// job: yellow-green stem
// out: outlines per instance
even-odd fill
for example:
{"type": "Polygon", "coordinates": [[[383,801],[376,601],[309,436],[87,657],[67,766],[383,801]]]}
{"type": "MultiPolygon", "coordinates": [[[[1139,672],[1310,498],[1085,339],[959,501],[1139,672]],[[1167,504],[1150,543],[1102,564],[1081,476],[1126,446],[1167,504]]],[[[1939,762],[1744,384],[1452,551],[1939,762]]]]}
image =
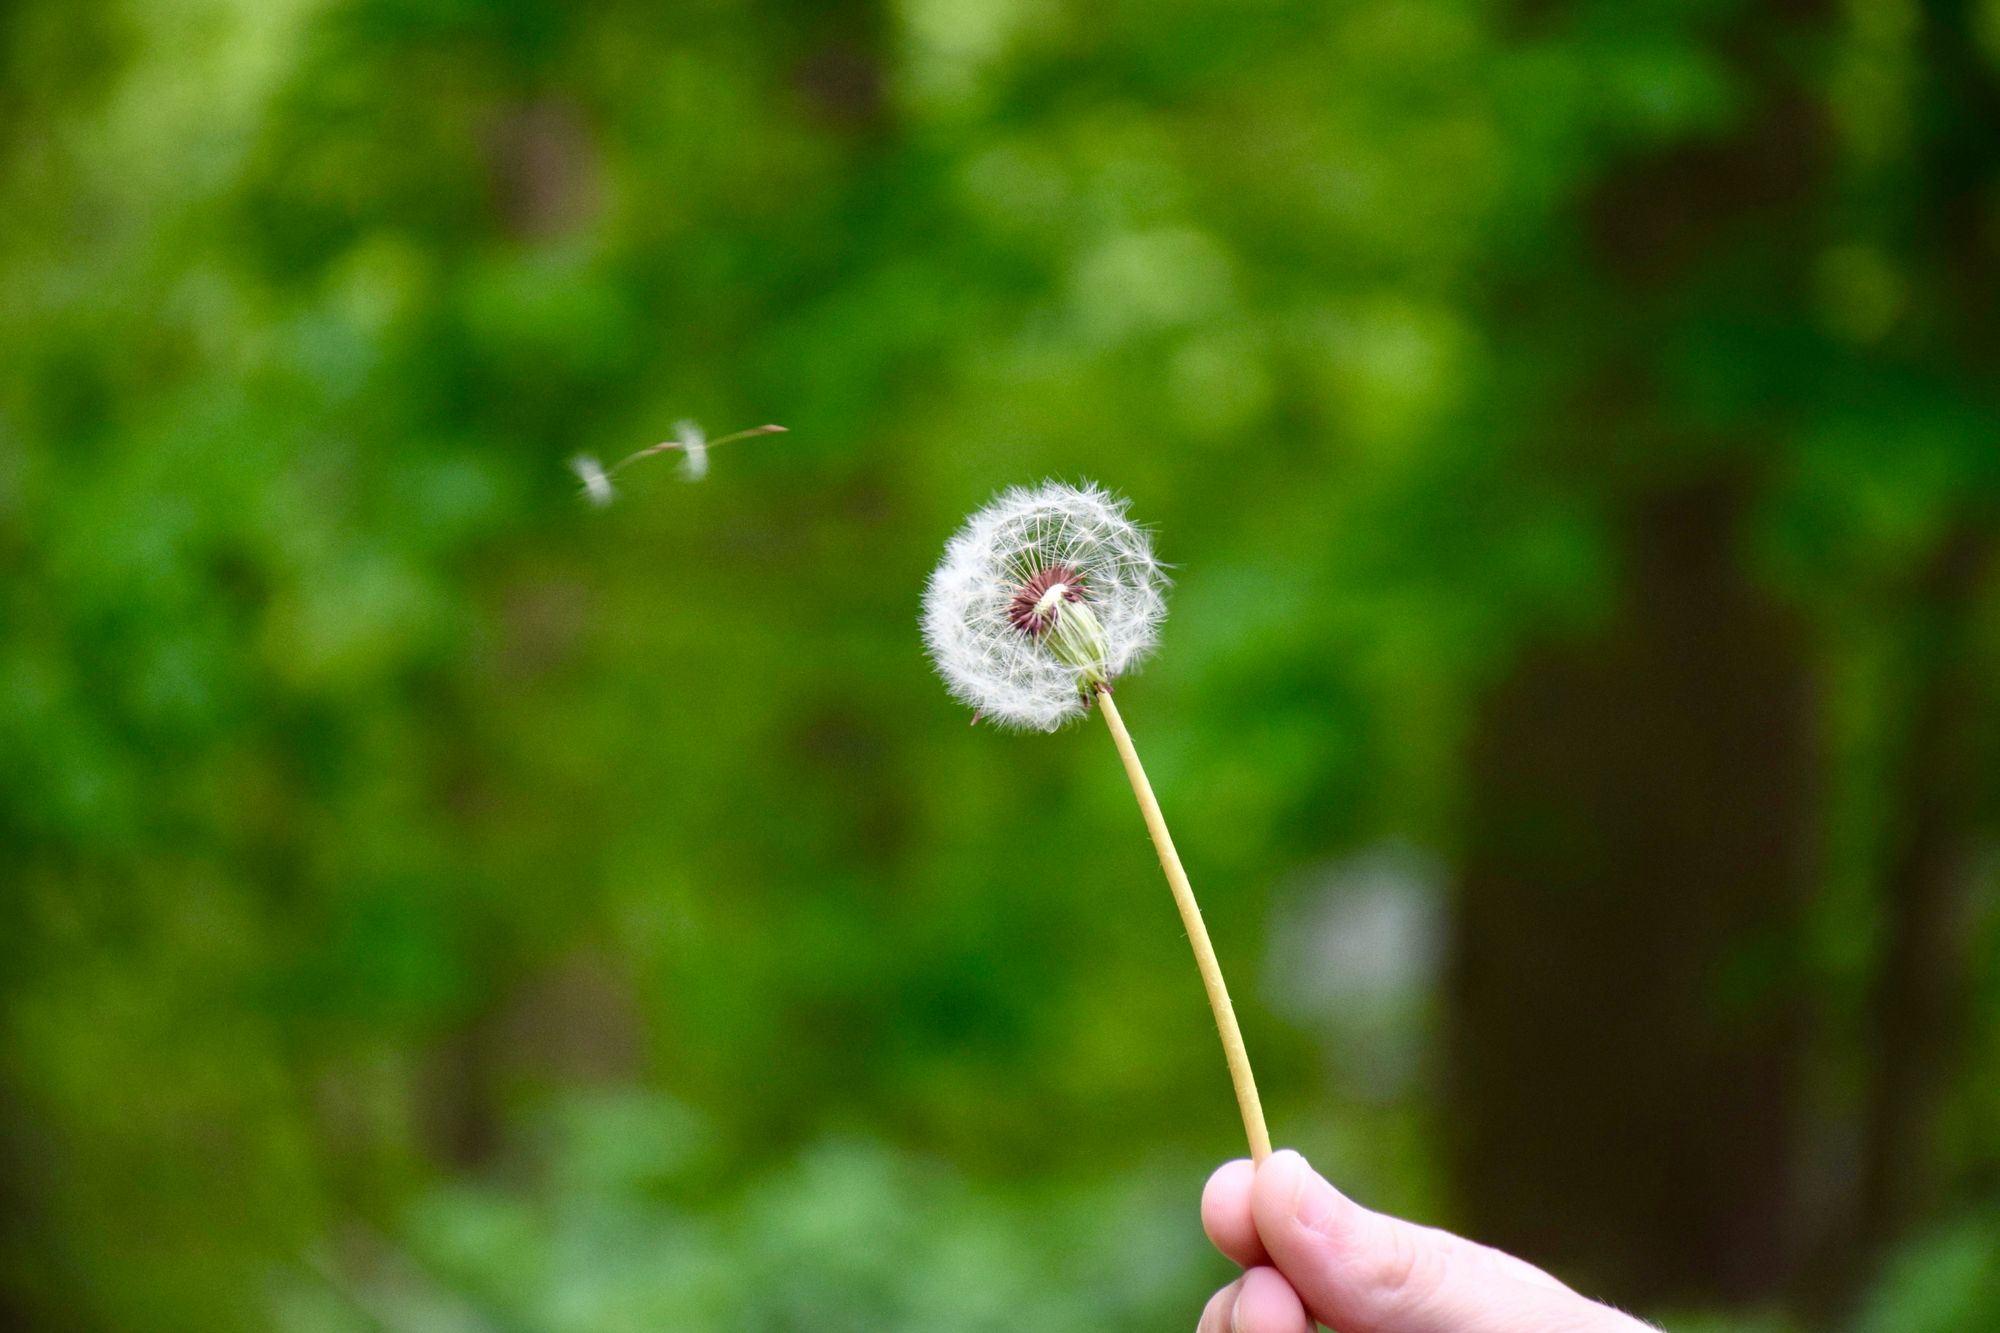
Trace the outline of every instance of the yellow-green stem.
{"type": "Polygon", "coordinates": [[[1250,1062],[1222,973],[1195,898],[1159,806],[1132,741],[1108,688],[1100,688],[1096,699],[1117,748],[1188,935],[1217,1026],[1254,1162],[1263,1160],[1272,1150],[1250,1062]]]}

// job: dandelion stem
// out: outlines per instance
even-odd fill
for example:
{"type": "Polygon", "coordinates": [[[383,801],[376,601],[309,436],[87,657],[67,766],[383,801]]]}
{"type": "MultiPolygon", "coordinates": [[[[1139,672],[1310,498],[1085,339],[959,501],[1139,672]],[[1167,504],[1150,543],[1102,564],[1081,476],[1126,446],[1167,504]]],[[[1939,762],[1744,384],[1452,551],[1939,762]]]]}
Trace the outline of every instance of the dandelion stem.
{"type": "Polygon", "coordinates": [[[1188,935],[1217,1026],[1254,1162],[1269,1156],[1271,1146],[1251,1066],[1225,982],[1198,905],[1159,806],[1132,741],[1108,688],[1099,688],[1097,700],[1122,761],[1188,935]]]}

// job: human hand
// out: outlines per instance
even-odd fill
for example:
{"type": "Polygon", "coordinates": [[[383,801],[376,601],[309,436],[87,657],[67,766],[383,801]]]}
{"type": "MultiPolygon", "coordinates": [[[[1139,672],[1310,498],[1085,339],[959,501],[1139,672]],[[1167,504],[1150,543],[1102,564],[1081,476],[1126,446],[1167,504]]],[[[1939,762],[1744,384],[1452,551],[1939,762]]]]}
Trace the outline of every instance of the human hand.
{"type": "Polygon", "coordinates": [[[1583,1297],[1540,1270],[1516,1258],[1438,1230],[1365,1210],[1335,1190],[1294,1151],[1280,1150],[1255,1167],[1247,1160],[1230,1161],[1210,1176],[1200,1205],[1204,1228],[1219,1250],[1247,1270],[1244,1276],[1214,1294],[1202,1315],[1197,1333],[1312,1333],[1314,1319],[1346,1333],[1655,1333],[1647,1324],[1583,1297]]]}

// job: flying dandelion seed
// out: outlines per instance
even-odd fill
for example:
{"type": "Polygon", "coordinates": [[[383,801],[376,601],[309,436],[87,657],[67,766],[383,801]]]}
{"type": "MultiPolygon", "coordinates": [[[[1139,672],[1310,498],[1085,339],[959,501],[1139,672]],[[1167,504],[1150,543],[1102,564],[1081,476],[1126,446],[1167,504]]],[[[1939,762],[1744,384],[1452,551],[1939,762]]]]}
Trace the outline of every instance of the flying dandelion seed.
{"type": "Polygon", "coordinates": [[[634,452],[606,470],[594,455],[576,455],[568,464],[581,482],[581,494],[595,506],[604,507],[617,498],[613,479],[626,468],[643,459],[675,450],[682,452],[681,476],[689,482],[699,481],[708,475],[710,451],[719,446],[761,436],[787,433],[787,428],[776,424],[768,424],[736,432],[710,441],[698,423],[691,420],[676,422],[673,438],[634,452]]]}
{"type": "Polygon", "coordinates": [[[706,477],[709,467],[708,451],[709,445],[705,434],[699,424],[691,420],[685,419],[675,424],[675,442],[683,452],[681,472],[686,481],[698,481],[706,477]]]}
{"type": "Polygon", "coordinates": [[[616,497],[616,491],[609,476],[598,459],[594,455],[580,454],[569,460],[569,466],[581,481],[580,494],[594,506],[601,508],[609,505],[616,497]]]}

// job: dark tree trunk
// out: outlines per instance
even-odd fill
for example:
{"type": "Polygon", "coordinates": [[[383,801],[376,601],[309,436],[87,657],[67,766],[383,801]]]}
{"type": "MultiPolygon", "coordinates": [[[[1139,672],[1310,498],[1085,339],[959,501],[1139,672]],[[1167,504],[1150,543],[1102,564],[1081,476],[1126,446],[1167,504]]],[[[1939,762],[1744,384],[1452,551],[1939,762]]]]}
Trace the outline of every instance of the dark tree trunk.
{"type": "Polygon", "coordinates": [[[1872,1258],[1933,1203],[1941,1164],[1931,1137],[1963,1030],[1971,984],[1965,941],[1984,771],[1988,685],[1974,651],[1973,630],[1991,562],[1986,535],[1966,528],[1945,545],[1913,601],[1907,663],[1912,691],[1910,733],[1892,786],[1895,797],[1884,868],[1878,963],[1869,1012],[1871,1064],[1857,1228],[1862,1258],[1872,1258]]]}
{"type": "MultiPolygon", "coordinates": [[[[1570,403],[1543,431],[1580,440],[1565,465],[1630,498],[1617,526],[1627,541],[1625,578],[1611,622],[1587,642],[1535,647],[1484,706],[1471,754],[1465,852],[1450,994],[1451,1120],[1466,1225],[1482,1239],[1521,1252],[1622,1301],[1755,1301],[1783,1291],[1797,1261],[1794,1206],[1805,1034],[1791,949],[1814,867],[1818,774],[1806,630],[1754,577],[1738,541],[1759,480],[1728,460],[1769,455],[1746,439],[1696,438],[1670,378],[1677,356],[1727,360],[1724,326],[1794,336],[1816,309],[1812,254],[1835,153],[1824,106],[1799,53],[1824,41],[1837,19],[1827,0],[1720,11],[1707,35],[1710,54],[1748,99],[1734,133],[1673,142],[1610,173],[1581,204],[1586,269],[1605,280],[1606,300],[1558,266],[1530,276],[1537,298],[1519,303],[1517,336],[1566,368],[1570,403]]],[[[1737,419],[1784,429],[1787,389],[1738,384],[1774,399],[1737,419]]]]}
{"type": "Polygon", "coordinates": [[[1479,1238],[1548,1263],[1620,1300],[1749,1299],[1775,1292],[1791,1268],[1790,1206],[1800,1036],[1785,950],[1809,868],[1813,772],[1806,645],[1799,627],[1747,575],[1735,541],[1744,495],[1732,483],[1682,486],[1644,502],[1632,516],[1629,573],[1615,622],[1590,644],[1541,650],[1491,701],[1472,761],[1473,797],[1452,980],[1453,1113],[1467,1225],[1479,1238]]]}

